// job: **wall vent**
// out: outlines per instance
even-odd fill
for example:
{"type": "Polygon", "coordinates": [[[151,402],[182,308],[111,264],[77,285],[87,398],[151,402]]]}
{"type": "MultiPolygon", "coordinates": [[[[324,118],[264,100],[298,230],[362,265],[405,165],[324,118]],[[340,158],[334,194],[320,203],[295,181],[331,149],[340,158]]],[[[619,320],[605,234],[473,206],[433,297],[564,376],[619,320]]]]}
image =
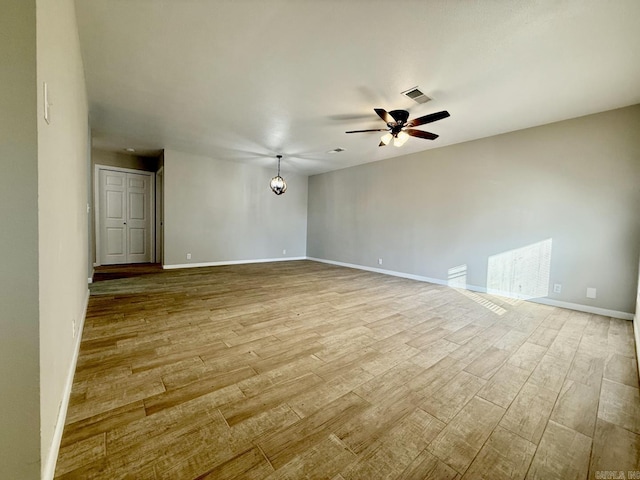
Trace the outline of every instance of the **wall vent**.
{"type": "Polygon", "coordinates": [[[422,91],[417,88],[419,87],[414,87],[401,93],[411,99],[418,103],[426,103],[432,99],[425,95],[422,91]]]}

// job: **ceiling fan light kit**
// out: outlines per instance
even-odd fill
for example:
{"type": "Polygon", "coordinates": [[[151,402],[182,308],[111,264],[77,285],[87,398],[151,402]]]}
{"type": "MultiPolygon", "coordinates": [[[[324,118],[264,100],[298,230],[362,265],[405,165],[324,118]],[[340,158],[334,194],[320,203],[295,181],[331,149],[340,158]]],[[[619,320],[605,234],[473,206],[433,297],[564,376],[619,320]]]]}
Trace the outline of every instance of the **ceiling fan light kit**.
{"type": "Polygon", "coordinates": [[[286,189],[287,189],[287,185],[284,179],[280,175],[280,164],[282,155],[277,155],[278,163],[278,167],[277,176],[273,177],[270,182],[270,187],[273,192],[277,195],[281,195],[281,194],[285,193],[286,189]]]}
{"type": "Polygon", "coordinates": [[[387,145],[392,141],[393,137],[392,133],[390,132],[388,132],[381,137],[381,142],[385,145],[387,145]]]}
{"type": "Polygon", "coordinates": [[[394,138],[394,146],[397,147],[401,147],[408,140],[409,136],[405,131],[400,131],[394,138]]]}
{"type": "MultiPolygon", "coordinates": [[[[418,126],[437,121],[450,116],[447,111],[443,111],[423,116],[409,121],[409,112],[405,110],[393,110],[388,112],[380,108],[373,109],[379,117],[387,124],[387,128],[381,129],[376,129],[352,131],[348,131],[345,133],[380,132],[386,132],[380,139],[379,147],[385,146],[392,142],[395,147],[401,147],[406,143],[410,136],[431,140],[438,138],[437,134],[411,128],[418,126]]],[[[277,175],[270,180],[270,189],[277,195],[281,195],[286,192],[287,184],[280,174],[280,168],[282,155],[277,155],[278,162],[277,175]]],[[[336,148],[329,153],[335,153],[345,150],[341,148],[336,148]]]]}
{"type": "Polygon", "coordinates": [[[431,140],[438,138],[437,134],[411,128],[418,126],[437,121],[451,116],[447,111],[442,111],[424,116],[408,121],[409,112],[405,110],[393,110],[388,112],[380,108],[373,109],[378,115],[387,125],[387,129],[375,129],[351,131],[345,133],[384,132],[388,132],[381,136],[379,146],[381,147],[389,144],[393,140],[394,146],[399,147],[403,145],[408,140],[409,136],[431,140]]]}

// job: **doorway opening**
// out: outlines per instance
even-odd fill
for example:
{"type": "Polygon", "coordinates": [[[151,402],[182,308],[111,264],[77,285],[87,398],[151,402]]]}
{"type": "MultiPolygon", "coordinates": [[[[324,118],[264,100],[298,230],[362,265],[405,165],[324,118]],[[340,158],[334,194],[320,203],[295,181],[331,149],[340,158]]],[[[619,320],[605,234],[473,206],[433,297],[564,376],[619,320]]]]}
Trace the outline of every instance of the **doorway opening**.
{"type": "Polygon", "coordinates": [[[97,165],[96,170],[96,201],[95,205],[96,223],[96,260],[98,265],[108,265],[142,263],[151,263],[155,261],[155,173],[97,165]]]}
{"type": "Polygon", "coordinates": [[[137,265],[156,265],[162,263],[162,220],[163,212],[162,206],[163,186],[161,181],[162,173],[162,153],[157,157],[138,157],[126,155],[116,152],[108,152],[93,150],[93,216],[93,267],[137,265]]]}

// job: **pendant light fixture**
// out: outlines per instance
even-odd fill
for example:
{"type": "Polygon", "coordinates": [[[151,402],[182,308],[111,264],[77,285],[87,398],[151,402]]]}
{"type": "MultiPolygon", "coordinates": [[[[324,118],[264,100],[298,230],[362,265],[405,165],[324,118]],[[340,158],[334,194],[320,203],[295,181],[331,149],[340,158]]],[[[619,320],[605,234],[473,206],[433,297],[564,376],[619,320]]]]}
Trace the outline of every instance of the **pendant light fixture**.
{"type": "Polygon", "coordinates": [[[280,176],[280,162],[283,155],[277,155],[278,161],[278,167],[277,176],[273,177],[270,182],[270,187],[273,192],[277,195],[281,195],[286,191],[287,187],[285,180],[280,176]]]}

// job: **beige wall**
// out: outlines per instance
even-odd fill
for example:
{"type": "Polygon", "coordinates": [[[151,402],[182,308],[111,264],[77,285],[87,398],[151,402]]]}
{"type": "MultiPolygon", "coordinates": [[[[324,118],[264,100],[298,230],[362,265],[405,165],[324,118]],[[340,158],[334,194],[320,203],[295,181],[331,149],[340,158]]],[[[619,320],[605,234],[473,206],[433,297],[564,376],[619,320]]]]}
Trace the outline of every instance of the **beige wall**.
{"type": "Polygon", "coordinates": [[[282,196],[276,196],[269,188],[269,181],[274,174],[274,170],[183,153],[171,150],[164,150],[164,209],[165,265],[252,260],[305,256],[306,245],[307,177],[282,172],[289,188],[282,196]],[[186,260],[186,253],[192,253],[192,260],[186,260]],[[287,249],[287,254],[283,256],[282,250],[287,249]]]}
{"type": "Polygon", "coordinates": [[[38,322],[39,303],[38,296],[38,216],[36,90],[36,0],[3,0],[1,5],[0,24],[0,148],[0,217],[2,228],[0,241],[0,357],[0,479],[39,479],[40,465],[40,450],[38,322]]]}
{"type": "Polygon", "coordinates": [[[39,87],[38,118],[38,151],[40,331],[40,396],[41,444],[43,469],[57,453],[57,445],[53,444],[56,425],[60,408],[64,401],[69,373],[72,368],[76,341],[85,311],[88,295],[86,271],[88,259],[87,229],[88,219],[87,207],[88,133],[88,111],[83,68],[76,25],[74,0],[37,0],[37,69],[38,85],[48,82],[51,106],[51,123],[44,122],[42,91],[39,87]]]}
{"type": "Polygon", "coordinates": [[[308,256],[411,274],[448,282],[455,267],[463,267],[466,285],[485,288],[490,277],[501,277],[505,284],[526,274],[544,280],[544,261],[535,261],[535,248],[551,238],[551,260],[546,279],[549,299],[628,313],[634,311],[640,246],[640,105],[593,115],[309,177],[308,256]],[[597,299],[586,299],[586,287],[597,287],[597,299]],[[554,294],[551,287],[555,283],[562,284],[562,294],[554,294]],[[510,262],[514,272],[505,267],[510,262]]]}

